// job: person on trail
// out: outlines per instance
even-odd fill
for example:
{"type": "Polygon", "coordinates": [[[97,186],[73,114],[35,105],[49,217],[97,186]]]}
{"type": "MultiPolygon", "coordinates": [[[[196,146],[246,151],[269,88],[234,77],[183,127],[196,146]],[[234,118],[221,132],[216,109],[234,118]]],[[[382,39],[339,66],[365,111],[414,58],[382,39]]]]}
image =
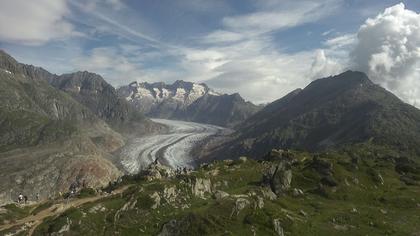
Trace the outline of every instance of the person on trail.
{"type": "Polygon", "coordinates": [[[24,204],[27,204],[28,198],[25,194],[24,199],[24,204]]]}
{"type": "Polygon", "coordinates": [[[18,196],[18,203],[21,203],[23,200],[23,195],[21,192],[18,196]]]}
{"type": "Polygon", "coordinates": [[[36,195],[36,201],[39,201],[40,197],[40,194],[38,192],[36,195]]]}

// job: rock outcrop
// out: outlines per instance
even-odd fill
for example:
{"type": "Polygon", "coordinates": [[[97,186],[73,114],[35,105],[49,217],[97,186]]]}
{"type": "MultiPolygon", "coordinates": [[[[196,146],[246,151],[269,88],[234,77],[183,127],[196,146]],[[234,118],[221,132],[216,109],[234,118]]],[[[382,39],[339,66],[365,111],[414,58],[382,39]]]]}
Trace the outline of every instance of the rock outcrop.
{"type": "Polygon", "coordinates": [[[263,183],[269,186],[274,193],[279,196],[280,195],[285,193],[290,187],[292,179],[292,172],[291,167],[289,163],[285,161],[281,161],[271,166],[270,166],[266,173],[264,173],[263,179],[263,183]]]}

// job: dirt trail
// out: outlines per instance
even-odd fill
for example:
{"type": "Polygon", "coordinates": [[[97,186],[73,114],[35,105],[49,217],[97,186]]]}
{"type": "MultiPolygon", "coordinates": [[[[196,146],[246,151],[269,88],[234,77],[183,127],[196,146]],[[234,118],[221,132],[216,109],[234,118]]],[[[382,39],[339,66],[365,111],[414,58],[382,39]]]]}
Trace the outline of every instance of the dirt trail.
{"type": "Polygon", "coordinates": [[[114,190],[110,195],[96,196],[87,198],[77,199],[70,200],[69,202],[65,201],[55,204],[50,207],[46,209],[41,211],[35,215],[31,215],[21,219],[17,220],[12,223],[4,225],[0,225],[0,232],[11,228],[17,226],[27,224],[30,228],[27,235],[31,236],[38,225],[42,223],[45,218],[52,216],[56,216],[62,213],[72,207],[77,207],[86,203],[93,202],[98,200],[104,198],[115,195],[120,194],[130,187],[132,185],[128,185],[121,188],[114,190]]]}

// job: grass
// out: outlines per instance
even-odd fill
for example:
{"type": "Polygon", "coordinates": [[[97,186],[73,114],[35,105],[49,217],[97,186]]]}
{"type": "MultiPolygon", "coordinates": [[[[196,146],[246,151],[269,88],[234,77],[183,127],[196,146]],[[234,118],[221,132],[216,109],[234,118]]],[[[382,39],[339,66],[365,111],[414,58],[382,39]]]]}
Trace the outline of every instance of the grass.
{"type": "MultiPolygon", "coordinates": [[[[411,235],[419,230],[420,188],[418,184],[406,185],[400,178],[404,173],[396,166],[398,157],[386,158],[387,150],[373,150],[362,146],[347,150],[322,153],[318,158],[332,165],[331,176],[339,184],[334,187],[323,186],[323,191],[319,193],[319,182],[325,174],[313,167],[313,155],[299,152],[291,153],[297,161],[292,166],[293,176],[291,190],[275,200],[264,199],[264,208],[256,208],[257,196],[244,197],[251,203],[238,213],[233,212],[236,197],[216,199],[207,194],[207,199],[193,197],[188,180],[194,178],[207,178],[219,189],[232,194],[245,194],[254,193],[261,197],[259,189],[264,170],[278,161],[275,157],[272,161],[261,161],[231,162],[217,161],[206,167],[201,168],[189,176],[185,176],[180,179],[168,179],[146,182],[140,178],[130,179],[130,183],[135,184],[120,196],[102,199],[96,202],[86,204],[76,209],[72,209],[57,217],[44,221],[36,231],[36,235],[42,235],[57,231],[71,220],[71,232],[78,235],[92,235],[96,234],[111,235],[157,235],[168,222],[173,221],[176,235],[252,235],[254,231],[258,235],[274,235],[273,220],[278,219],[287,235],[411,235]],[[174,203],[163,198],[164,189],[175,185],[178,194],[174,203]],[[155,209],[150,208],[155,203],[150,196],[157,191],[161,197],[161,205],[155,209]],[[292,188],[300,188],[306,193],[302,196],[294,197],[291,192],[292,188]],[[379,173],[383,179],[383,185],[377,178],[379,173]]],[[[420,165],[416,162],[411,162],[410,172],[415,176],[420,165]]]]}

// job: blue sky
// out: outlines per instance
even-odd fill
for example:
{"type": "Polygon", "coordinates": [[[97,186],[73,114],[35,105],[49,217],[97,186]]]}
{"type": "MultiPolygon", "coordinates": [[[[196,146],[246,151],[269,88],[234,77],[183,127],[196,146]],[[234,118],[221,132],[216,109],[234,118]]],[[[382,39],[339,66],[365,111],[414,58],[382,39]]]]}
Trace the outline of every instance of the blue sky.
{"type": "Polygon", "coordinates": [[[114,86],[124,85],[132,81],[163,81],[169,83],[179,79],[197,82],[205,82],[218,91],[230,93],[239,92],[247,99],[257,103],[270,102],[299,87],[303,87],[316,78],[338,73],[347,69],[363,69],[373,80],[394,92],[407,102],[419,104],[420,91],[411,87],[418,85],[419,55],[406,52],[420,52],[417,32],[413,34],[413,29],[420,29],[420,1],[414,0],[401,1],[381,0],[305,0],[301,1],[283,0],[230,0],[160,0],[146,1],[124,0],[46,0],[31,1],[19,0],[2,0],[0,4],[0,47],[22,62],[41,66],[52,72],[60,74],[80,70],[88,70],[100,74],[114,86]],[[393,40],[382,40],[376,49],[367,54],[363,47],[370,44],[372,39],[386,38],[387,35],[394,35],[393,40]],[[403,18],[407,22],[400,26],[398,18],[403,18]],[[367,18],[377,19],[368,23],[367,18]],[[400,38],[395,35],[406,36],[400,38]]]}

